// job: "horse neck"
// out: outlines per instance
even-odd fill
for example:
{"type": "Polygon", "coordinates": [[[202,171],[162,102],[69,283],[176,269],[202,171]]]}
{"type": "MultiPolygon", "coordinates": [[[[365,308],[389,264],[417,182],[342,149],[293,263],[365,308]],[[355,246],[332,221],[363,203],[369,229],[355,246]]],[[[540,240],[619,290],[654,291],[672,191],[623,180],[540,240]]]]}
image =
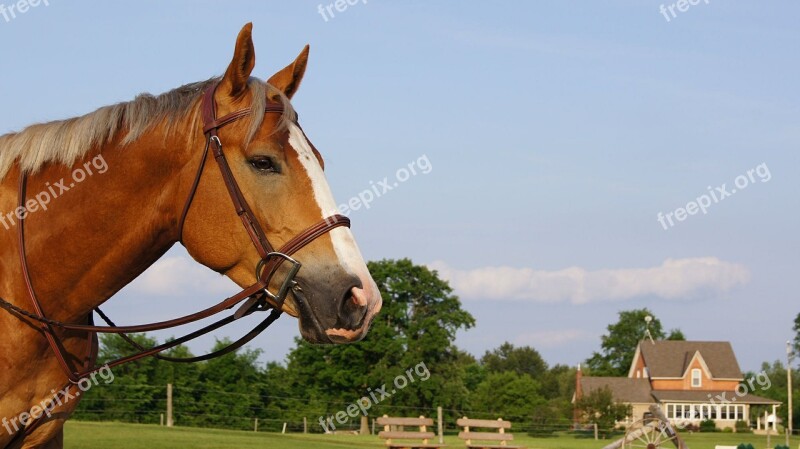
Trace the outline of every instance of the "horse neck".
{"type": "MultiPolygon", "coordinates": [[[[40,202],[38,210],[29,213],[24,223],[26,251],[32,283],[44,309],[52,319],[76,320],[106,300],[148,268],[176,242],[181,208],[186,197],[196,165],[200,160],[202,136],[189,118],[167,129],[160,124],[133,142],[123,146],[118,138],[92,152],[70,168],[51,165],[29,177],[26,198],[40,202]],[[49,204],[42,204],[48,193],[49,204]],[[81,181],[80,169],[86,175],[81,181]]],[[[16,223],[9,232],[2,232],[0,256],[0,279],[14,279],[11,288],[16,303],[27,307],[29,302],[22,278],[19,260],[16,223]]],[[[9,177],[15,182],[20,178],[11,172],[1,187],[9,187],[9,177]]],[[[0,196],[19,190],[14,186],[0,196]]],[[[4,286],[0,296],[4,296],[8,286],[4,286]]],[[[9,204],[6,197],[0,204],[9,204]]]]}

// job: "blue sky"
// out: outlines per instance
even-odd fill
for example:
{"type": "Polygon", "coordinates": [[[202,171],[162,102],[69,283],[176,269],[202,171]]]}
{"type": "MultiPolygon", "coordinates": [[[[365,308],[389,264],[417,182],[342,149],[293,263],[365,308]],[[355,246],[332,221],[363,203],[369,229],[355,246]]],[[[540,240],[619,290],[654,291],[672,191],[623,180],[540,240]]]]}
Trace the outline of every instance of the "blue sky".
{"type": "MultiPolygon", "coordinates": [[[[320,1],[223,1],[118,2],[50,0],[8,21],[0,14],[1,68],[0,134],[31,123],[75,116],[144,92],[158,93],[224,72],[242,24],[255,22],[256,75],[265,79],[292,60],[307,42],[313,47],[307,75],[294,102],[307,133],[325,155],[331,188],[341,203],[423,157],[431,166],[351,216],[360,246],[368,259],[407,258],[441,269],[479,324],[458,336],[458,345],[477,355],[506,341],[535,346],[550,363],[576,364],[599,348],[599,337],[620,310],[649,307],[668,328],[681,328],[690,339],[731,341],[744,370],[781,357],[798,307],[800,92],[799,28],[800,4],[790,1],[759,2],[704,0],[666,20],[659,1],[500,2],[368,0],[326,19],[319,12],[320,1]],[[752,175],[736,193],[666,229],[656,220],[724,184],[730,192],[737,178],[758,167],[770,176],[752,175]]],[[[106,306],[110,314],[130,323],[157,320],[208,305],[235,288],[207,270],[188,261],[178,248],[106,306]],[[171,291],[164,280],[181,278],[184,288],[171,291]]],[[[266,360],[282,360],[298,333],[295,321],[286,318],[257,340],[266,360]]],[[[197,353],[212,345],[208,338],[192,346],[197,353]]]]}

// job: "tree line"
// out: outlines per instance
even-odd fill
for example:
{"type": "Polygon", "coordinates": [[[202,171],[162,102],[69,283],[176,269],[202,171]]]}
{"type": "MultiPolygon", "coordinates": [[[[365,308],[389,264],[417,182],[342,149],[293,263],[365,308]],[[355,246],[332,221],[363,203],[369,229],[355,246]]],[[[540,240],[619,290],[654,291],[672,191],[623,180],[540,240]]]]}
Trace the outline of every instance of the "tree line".
{"type": "MultiPolygon", "coordinates": [[[[344,425],[335,414],[355,407],[369,397],[369,410],[360,409],[357,414],[404,416],[435,416],[437,406],[443,408],[445,420],[452,429],[460,416],[495,419],[499,417],[515,422],[515,428],[541,434],[566,429],[572,426],[576,367],[557,364],[550,367],[536,349],[507,342],[477,358],[454,345],[457,331],[473,328],[476,319],[464,309],[448,284],[428,268],[404,259],[369,262],[369,268],[383,296],[384,305],[367,337],[359,343],[331,346],[310,345],[298,337],[284,363],[259,364],[260,349],[244,349],[213,360],[192,364],[173,364],[152,358],[114,368],[114,382],[88,390],[75,413],[77,419],[159,423],[166,406],[166,385],[172,383],[176,425],[252,429],[256,418],[262,430],[280,430],[285,422],[291,430],[301,430],[304,417],[311,432],[322,432],[325,420],[332,420],[337,429],[358,429],[360,419],[349,417],[344,425]]],[[[626,376],[634,349],[648,330],[655,339],[684,339],[681,330],[665,331],[660,321],[647,308],[620,312],[618,322],[607,326],[608,333],[602,337],[600,351],[592,354],[583,365],[585,375],[626,376]],[[644,316],[654,317],[647,326],[644,316]]],[[[99,364],[136,352],[118,335],[102,335],[99,364]]],[[[165,354],[176,358],[193,356],[187,346],[178,346],[165,354]]],[[[148,335],[130,335],[140,345],[149,347],[160,343],[148,335]]],[[[777,364],[767,365],[777,381],[784,366],[777,364]]],[[[593,398],[600,401],[592,407],[607,408],[606,398],[593,398]]],[[[762,396],[780,396],[778,385],[762,396]]],[[[213,350],[226,346],[229,340],[219,340],[213,350]]]]}
{"type": "MultiPolygon", "coordinates": [[[[372,418],[384,414],[405,416],[434,415],[437,407],[443,407],[446,420],[454,422],[461,416],[480,418],[502,418],[514,421],[568,427],[572,415],[571,398],[574,390],[575,368],[562,365],[549,366],[534,348],[505,343],[477,358],[455,346],[456,332],[474,327],[476,319],[464,309],[448,284],[427,268],[405,259],[370,262],[369,268],[383,295],[384,305],[368,336],[360,343],[332,346],[311,345],[298,338],[284,363],[259,364],[260,349],[244,349],[220,358],[194,364],[174,364],[151,358],[115,368],[113,383],[96,387],[86,393],[76,412],[76,419],[115,420],[158,424],[166,406],[166,383],[174,384],[173,398],[177,425],[251,429],[255,418],[260,420],[263,429],[278,430],[285,421],[296,427],[307,417],[310,431],[322,432],[319,417],[329,417],[388,385],[394,392],[376,396],[368,412],[372,418]],[[407,375],[410,369],[415,378],[401,389],[392,384],[396,378],[407,375]],[[413,369],[422,363],[428,372],[426,376],[417,376],[413,369]]],[[[136,352],[122,338],[116,335],[102,335],[99,364],[136,352]]],[[[144,334],[130,335],[139,345],[150,347],[160,342],[144,334]]],[[[178,346],[165,354],[174,357],[193,356],[187,346],[178,346]]],[[[336,422],[337,428],[358,428],[359,420],[354,419],[343,426],[336,422]]],[[[216,342],[215,351],[230,342],[222,339],[216,342]]]]}

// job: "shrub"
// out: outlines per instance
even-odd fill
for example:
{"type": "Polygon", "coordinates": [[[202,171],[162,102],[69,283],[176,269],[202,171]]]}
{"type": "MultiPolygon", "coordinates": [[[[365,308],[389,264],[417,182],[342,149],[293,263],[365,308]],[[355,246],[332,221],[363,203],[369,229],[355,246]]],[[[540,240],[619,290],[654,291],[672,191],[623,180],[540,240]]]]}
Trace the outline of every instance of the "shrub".
{"type": "Polygon", "coordinates": [[[717,431],[716,424],[713,420],[709,419],[708,419],[701,421],[699,425],[699,431],[702,432],[715,432],[717,431]]]}
{"type": "Polygon", "coordinates": [[[741,420],[737,420],[735,424],[735,431],[738,433],[750,433],[753,431],[752,430],[749,426],[746,421],[741,420]]]}
{"type": "Polygon", "coordinates": [[[754,449],[753,445],[749,443],[746,444],[742,443],[737,446],[737,449],[754,449]]]}
{"type": "Polygon", "coordinates": [[[775,449],[790,449],[789,446],[779,444],[775,446],[775,449]]]}
{"type": "Polygon", "coordinates": [[[693,432],[697,432],[701,430],[699,426],[697,424],[691,423],[685,423],[682,428],[682,430],[688,432],[692,433],[693,432]]]}

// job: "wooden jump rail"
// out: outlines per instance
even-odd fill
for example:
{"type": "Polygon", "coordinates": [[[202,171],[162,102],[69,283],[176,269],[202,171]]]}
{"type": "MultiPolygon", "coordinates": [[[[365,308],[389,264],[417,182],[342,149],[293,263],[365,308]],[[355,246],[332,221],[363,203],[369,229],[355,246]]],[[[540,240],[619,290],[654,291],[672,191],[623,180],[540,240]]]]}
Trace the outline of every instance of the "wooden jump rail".
{"type": "Polygon", "coordinates": [[[457,420],[457,425],[464,428],[458,435],[460,439],[465,440],[466,447],[472,449],[525,449],[521,446],[510,446],[506,444],[510,441],[513,441],[513,434],[505,432],[511,428],[511,422],[500,419],[494,420],[469,419],[466,417],[457,420]],[[473,428],[497,429],[497,432],[491,431],[474,431],[473,428]],[[473,440],[482,441],[500,442],[498,443],[478,443],[473,440]]]}
{"type": "Polygon", "coordinates": [[[435,433],[427,430],[429,426],[433,426],[434,422],[432,418],[426,418],[422,416],[415,418],[391,417],[385,415],[377,419],[377,424],[384,426],[384,430],[379,433],[379,437],[386,440],[386,446],[395,449],[437,449],[445,446],[444,444],[430,443],[429,441],[436,437],[435,433]],[[419,431],[413,431],[395,430],[398,426],[403,427],[417,427],[419,431]],[[415,441],[408,440],[421,440],[421,442],[415,441]],[[395,441],[397,440],[406,440],[404,441],[395,441]]]}

